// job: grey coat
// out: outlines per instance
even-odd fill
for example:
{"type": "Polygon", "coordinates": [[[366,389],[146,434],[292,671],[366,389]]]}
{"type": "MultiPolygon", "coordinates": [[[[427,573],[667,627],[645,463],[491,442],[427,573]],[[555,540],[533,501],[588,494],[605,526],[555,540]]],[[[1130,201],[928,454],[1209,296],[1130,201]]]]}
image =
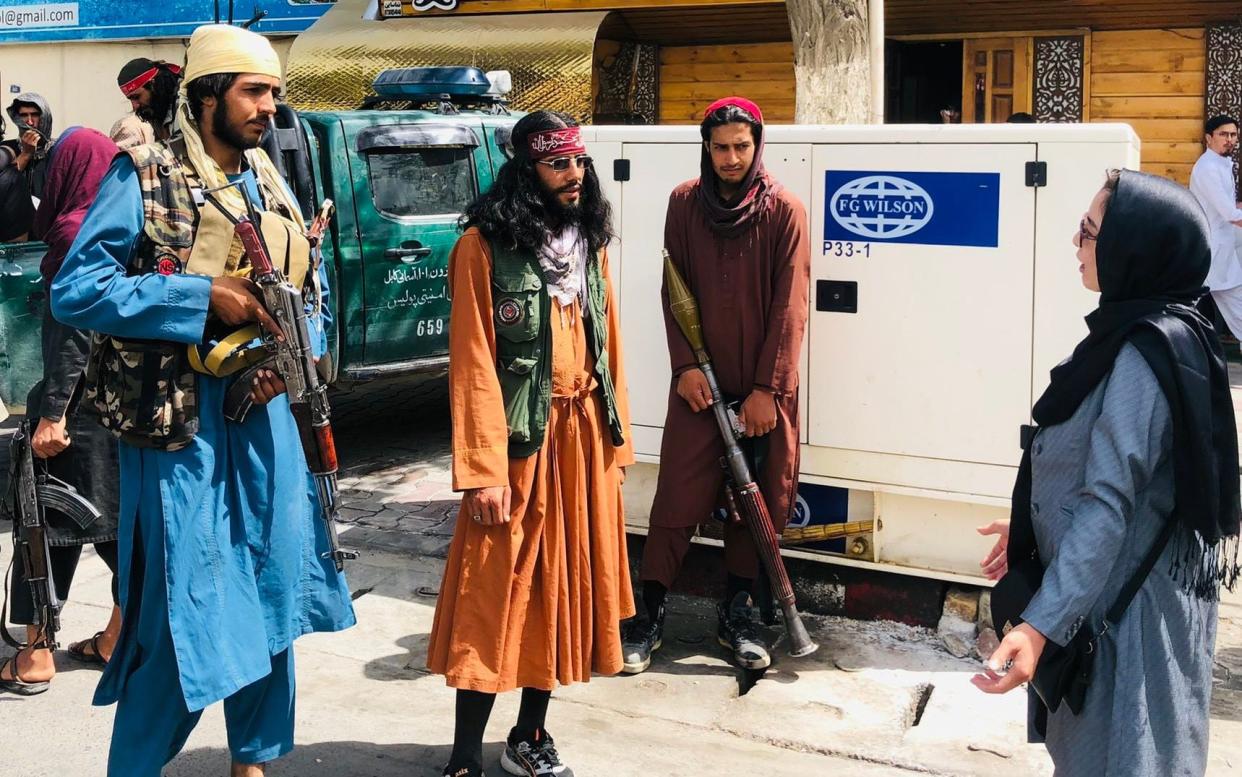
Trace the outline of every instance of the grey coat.
{"type": "MultiPolygon", "coordinates": [[[[1099,632],[1106,612],[1156,539],[1173,506],[1172,430],[1169,407],[1156,378],[1137,348],[1127,344],[1119,353],[1112,370],[1065,423],[1041,429],[1032,442],[1032,515],[1040,556],[1047,564],[1046,577],[1022,618],[1053,642],[1064,645],[1085,622],[1099,632]]],[[[1102,637],[1084,710],[1076,717],[1064,706],[1049,716],[1046,743],[1060,777],[1200,777],[1206,771],[1209,710],[1217,605],[1188,595],[1172,576],[1173,565],[1188,543],[1200,542],[1193,533],[1179,529],[1121,620],[1102,637]]]]}

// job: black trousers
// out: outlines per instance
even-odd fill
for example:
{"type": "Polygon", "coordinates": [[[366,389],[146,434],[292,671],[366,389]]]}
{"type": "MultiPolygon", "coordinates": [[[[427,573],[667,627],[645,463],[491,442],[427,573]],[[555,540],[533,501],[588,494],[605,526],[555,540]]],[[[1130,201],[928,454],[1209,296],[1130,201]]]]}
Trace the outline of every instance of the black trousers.
{"type": "MultiPolygon", "coordinates": [[[[19,558],[15,560],[11,582],[9,622],[15,625],[32,625],[35,620],[33,598],[19,558]]],[[[81,556],[82,546],[50,547],[51,571],[58,598],[63,602],[68,601],[71,584],[81,556]]],[[[112,572],[111,592],[114,604],[119,605],[118,558],[118,541],[94,544],[97,553],[112,572]]]]}

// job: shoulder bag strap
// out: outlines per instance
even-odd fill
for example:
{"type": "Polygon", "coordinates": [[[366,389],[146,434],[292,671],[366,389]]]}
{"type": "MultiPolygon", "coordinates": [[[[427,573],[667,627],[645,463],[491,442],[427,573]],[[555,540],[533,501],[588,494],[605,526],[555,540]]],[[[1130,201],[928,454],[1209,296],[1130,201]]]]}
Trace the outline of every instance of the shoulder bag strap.
{"type": "Polygon", "coordinates": [[[1121,590],[1116,600],[1107,613],[1105,622],[1101,631],[1100,636],[1108,630],[1110,624],[1118,623],[1164,551],[1177,525],[1177,520],[1169,518],[1160,534],[1139,567],[1121,590]]]}

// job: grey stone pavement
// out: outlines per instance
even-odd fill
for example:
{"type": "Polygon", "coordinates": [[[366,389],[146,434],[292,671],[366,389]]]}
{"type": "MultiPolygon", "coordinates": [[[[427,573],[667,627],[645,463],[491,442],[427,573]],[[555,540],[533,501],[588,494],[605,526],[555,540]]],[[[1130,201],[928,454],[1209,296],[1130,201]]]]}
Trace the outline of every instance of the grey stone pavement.
{"type": "MultiPolygon", "coordinates": [[[[579,777],[832,774],[847,777],[882,775],[1051,775],[1051,766],[1042,748],[1024,743],[1025,698],[1020,692],[997,698],[979,693],[968,683],[979,661],[953,658],[932,631],[890,623],[809,616],[808,624],[821,647],[811,658],[790,659],[778,634],[775,666],[753,686],[727,663],[715,643],[713,606],[706,600],[674,596],[664,648],[647,674],[603,679],[555,691],[548,722],[563,757],[579,777]]],[[[422,667],[456,503],[449,481],[449,421],[444,381],[366,387],[334,398],[338,445],[343,458],[344,543],[363,552],[347,571],[360,625],[340,634],[313,634],[298,641],[297,750],[269,767],[269,775],[386,777],[439,775],[452,739],[453,692],[422,667]]],[[[6,742],[0,753],[0,774],[27,777],[103,774],[113,710],[88,705],[98,672],[75,665],[61,654],[56,658],[61,671],[47,695],[26,699],[0,694],[0,719],[6,742]]],[[[1242,606],[1222,607],[1209,774],[1215,777],[1242,773],[1242,606]]],[[[103,625],[109,607],[107,569],[88,550],[64,616],[63,640],[85,638],[103,625]]],[[[169,777],[226,776],[228,760],[222,713],[218,704],[207,711],[183,752],[164,772],[169,777]]],[[[490,776],[502,774],[497,762],[504,737],[516,714],[516,694],[499,699],[485,742],[490,776]]],[[[7,566],[12,547],[0,542],[0,562],[7,566]]]]}

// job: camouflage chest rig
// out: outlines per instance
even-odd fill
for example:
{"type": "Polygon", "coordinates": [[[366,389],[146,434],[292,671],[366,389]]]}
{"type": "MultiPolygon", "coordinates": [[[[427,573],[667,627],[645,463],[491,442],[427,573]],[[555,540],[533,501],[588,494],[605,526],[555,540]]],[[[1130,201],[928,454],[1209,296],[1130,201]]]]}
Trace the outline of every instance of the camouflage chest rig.
{"type": "MultiPolygon", "coordinates": [[[[214,331],[210,319],[207,336],[220,335],[219,344],[196,346],[157,340],[126,339],[95,333],[86,372],[85,398],[99,411],[102,425],[125,443],[138,447],[177,450],[189,444],[200,429],[196,372],[223,377],[265,358],[265,351],[246,347],[258,332],[254,326],[227,333],[214,331]]],[[[134,147],[125,151],[134,163],[142,193],[144,225],[126,270],[128,275],[189,273],[212,277],[248,272],[248,264],[225,216],[210,206],[204,206],[203,190],[191,168],[179,160],[186,157],[176,138],[168,142],[134,147]]],[[[309,245],[301,232],[300,217],[280,210],[263,211],[260,226],[275,262],[284,261],[286,276],[299,287],[309,275],[309,245]]],[[[266,203],[277,202],[260,179],[258,185],[266,203]]]]}

